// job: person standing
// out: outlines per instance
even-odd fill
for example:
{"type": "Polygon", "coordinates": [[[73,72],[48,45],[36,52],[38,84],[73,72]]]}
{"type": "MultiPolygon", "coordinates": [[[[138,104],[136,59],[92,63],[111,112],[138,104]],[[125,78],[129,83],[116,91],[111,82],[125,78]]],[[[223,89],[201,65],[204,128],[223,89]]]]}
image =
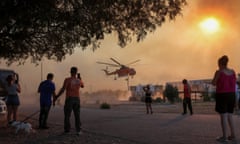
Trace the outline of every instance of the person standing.
{"type": "Polygon", "coordinates": [[[18,80],[15,80],[15,76],[13,75],[8,75],[6,79],[7,83],[6,85],[7,95],[6,101],[7,109],[8,113],[7,111],[7,118],[8,124],[11,124],[12,122],[17,120],[17,114],[18,108],[20,104],[20,102],[18,94],[19,93],[21,92],[21,88],[19,82],[18,84],[18,80]]]}
{"type": "Polygon", "coordinates": [[[55,102],[59,96],[66,90],[66,96],[64,108],[64,131],[65,133],[69,133],[71,128],[70,121],[71,112],[73,111],[75,119],[75,127],[78,135],[82,134],[81,133],[81,129],[80,112],[80,87],[82,88],[84,87],[83,82],[81,79],[80,74],[76,74],[78,73],[78,71],[77,67],[71,67],[70,74],[71,72],[71,76],[65,79],[63,83],[63,85],[59,92],[56,96],[54,100],[55,102]]]}
{"type": "Polygon", "coordinates": [[[185,79],[182,81],[184,89],[183,91],[184,95],[183,102],[183,113],[182,113],[183,115],[187,114],[187,106],[189,110],[191,115],[193,114],[192,106],[191,97],[191,89],[190,85],[189,85],[187,80],[185,79]]]}
{"type": "Polygon", "coordinates": [[[152,93],[150,89],[150,87],[148,84],[147,86],[143,88],[143,89],[145,93],[145,100],[146,108],[146,112],[148,115],[150,110],[151,115],[153,113],[151,104],[152,102],[152,97],[151,99],[152,93]]]}
{"type": "Polygon", "coordinates": [[[212,82],[213,85],[216,86],[216,100],[215,111],[219,113],[220,117],[222,132],[223,136],[216,139],[217,141],[222,142],[226,142],[227,140],[231,140],[235,139],[235,131],[234,124],[232,116],[234,111],[235,100],[236,82],[236,75],[234,70],[227,67],[228,62],[229,58],[225,55],[218,59],[218,65],[219,69],[215,72],[212,82]],[[229,126],[231,135],[227,137],[227,123],[229,126]]]}
{"type": "Polygon", "coordinates": [[[236,83],[236,110],[238,110],[239,112],[240,108],[240,83],[238,80],[236,83]]]}
{"type": "Polygon", "coordinates": [[[40,93],[40,106],[39,123],[39,129],[48,129],[49,127],[47,125],[47,121],[49,113],[52,103],[52,97],[54,97],[56,96],[55,89],[55,84],[53,82],[54,75],[52,73],[48,73],[47,75],[47,79],[41,82],[38,88],[38,92],[40,93]]]}

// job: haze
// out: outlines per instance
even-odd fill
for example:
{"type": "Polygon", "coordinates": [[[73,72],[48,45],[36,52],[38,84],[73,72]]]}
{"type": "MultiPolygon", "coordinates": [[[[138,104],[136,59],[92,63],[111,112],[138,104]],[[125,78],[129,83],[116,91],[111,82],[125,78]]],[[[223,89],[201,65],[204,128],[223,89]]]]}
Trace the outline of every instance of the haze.
{"type": "MultiPolygon", "coordinates": [[[[112,57],[124,64],[140,59],[141,61],[133,65],[137,73],[133,79],[130,79],[130,85],[147,84],[164,84],[168,81],[180,81],[184,78],[189,79],[199,79],[212,78],[214,73],[217,68],[217,59],[223,55],[229,55],[229,67],[233,68],[238,73],[240,73],[240,64],[239,60],[240,48],[240,44],[239,40],[240,36],[240,17],[239,13],[240,5],[240,1],[232,0],[223,1],[215,0],[210,0],[206,1],[200,0],[189,1],[187,6],[184,9],[182,16],[178,16],[174,22],[166,22],[153,33],[149,34],[145,40],[139,43],[133,42],[124,48],[120,48],[117,44],[116,35],[113,34],[106,37],[102,42],[101,47],[94,52],[90,49],[83,51],[77,47],[74,54],[66,57],[65,61],[59,62],[51,61],[44,59],[41,64],[37,66],[29,61],[24,66],[17,66],[17,64],[13,64],[8,68],[3,60],[1,63],[1,68],[13,69],[20,74],[20,83],[22,86],[23,95],[31,95],[36,93],[40,81],[45,79],[48,72],[56,74],[54,79],[58,91],[62,85],[64,78],[70,75],[69,72],[71,66],[77,66],[85,83],[85,88],[82,90],[91,92],[103,89],[119,89],[126,90],[127,86],[125,78],[120,78],[115,81],[113,76],[107,77],[101,69],[105,69],[106,66],[97,64],[96,61],[113,62],[108,58],[112,57]],[[217,19],[219,23],[219,30],[213,33],[208,34],[198,27],[200,22],[209,17],[213,17],[217,19]]],[[[109,71],[114,70],[109,67],[109,71]]]]}

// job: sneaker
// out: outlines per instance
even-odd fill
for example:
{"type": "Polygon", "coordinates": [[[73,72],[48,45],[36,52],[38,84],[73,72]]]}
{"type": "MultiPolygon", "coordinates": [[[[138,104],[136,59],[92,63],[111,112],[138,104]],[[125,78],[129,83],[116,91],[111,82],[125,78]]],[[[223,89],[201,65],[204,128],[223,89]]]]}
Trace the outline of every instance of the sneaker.
{"type": "Polygon", "coordinates": [[[229,140],[225,137],[220,137],[215,140],[222,143],[228,142],[227,141],[229,140]]]}
{"type": "Polygon", "coordinates": [[[77,133],[78,137],[79,136],[83,134],[83,133],[84,132],[80,131],[78,132],[77,133]]]}

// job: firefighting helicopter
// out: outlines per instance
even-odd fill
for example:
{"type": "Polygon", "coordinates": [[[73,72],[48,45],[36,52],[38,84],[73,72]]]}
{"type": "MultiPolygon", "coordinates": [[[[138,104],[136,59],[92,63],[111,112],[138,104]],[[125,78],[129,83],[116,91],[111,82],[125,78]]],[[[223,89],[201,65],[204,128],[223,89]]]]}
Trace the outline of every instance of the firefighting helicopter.
{"type": "Polygon", "coordinates": [[[135,69],[134,68],[130,68],[129,65],[133,64],[141,60],[136,60],[132,62],[125,65],[122,64],[113,58],[110,58],[110,61],[111,59],[114,63],[98,62],[96,63],[101,64],[107,65],[106,69],[101,69],[104,71],[107,76],[112,75],[116,76],[114,78],[116,81],[117,77],[127,77],[131,76],[133,79],[133,77],[136,73],[135,69]],[[116,71],[109,72],[108,70],[108,66],[113,67],[119,67],[121,68],[114,70],[116,71]]]}

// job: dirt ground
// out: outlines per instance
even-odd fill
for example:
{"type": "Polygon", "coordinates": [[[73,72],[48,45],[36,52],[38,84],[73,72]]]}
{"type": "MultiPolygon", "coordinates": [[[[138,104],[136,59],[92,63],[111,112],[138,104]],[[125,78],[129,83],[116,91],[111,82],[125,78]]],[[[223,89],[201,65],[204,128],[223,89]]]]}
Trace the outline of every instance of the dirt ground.
{"type": "MultiPolygon", "coordinates": [[[[28,134],[22,131],[21,131],[17,134],[15,134],[15,129],[11,127],[7,126],[6,119],[2,118],[4,116],[1,116],[0,127],[0,140],[1,144],[34,144],[69,144],[69,143],[73,144],[77,143],[88,144],[124,144],[134,144],[137,142],[130,141],[123,139],[106,135],[83,130],[83,134],[79,136],[74,133],[67,134],[63,134],[63,126],[61,125],[50,125],[51,128],[46,130],[41,130],[36,127],[38,127],[38,123],[36,119],[34,120],[30,119],[26,121],[30,123],[31,123],[33,128],[33,130],[28,134]]],[[[198,103],[194,104],[194,109],[196,113],[209,114],[213,114],[214,112],[214,104],[212,103],[207,103],[197,104],[198,103]]],[[[154,105],[152,106],[159,107],[157,112],[156,110],[155,112],[160,113],[180,113],[182,109],[182,105],[180,104],[173,106],[160,105],[158,104],[159,105],[154,105]]],[[[120,105],[116,105],[111,107],[113,108],[111,109],[121,110],[125,110],[123,109],[125,108],[120,105]]],[[[144,109],[144,106],[138,104],[134,104],[130,106],[136,107],[140,106],[144,109]]],[[[19,114],[19,119],[24,119],[23,115],[19,114]]]]}
{"type": "MultiPolygon", "coordinates": [[[[6,121],[1,120],[0,135],[0,143],[3,144],[73,144],[77,143],[84,144],[123,144],[121,143],[128,144],[134,144],[136,143],[130,141],[124,140],[117,138],[101,134],[98,134],[91,132],[83,130],[83,132],[80,136],[75,133],[65,134],[63,132],[63,126],[57,125],[50,125],[51,128],[46,130],[42,130],[38,129],[38,125],[36,120],[31,120],[31,119],[27,121],[32,124],[33,130],[29,133],[27,133],[23,131],[21,131],[17,134],[15,134],[15,128],[8,126],[7,125],[6,121]]],[[[25,117],[20,115],[20,119],[21,118],[25,117]]]]}

